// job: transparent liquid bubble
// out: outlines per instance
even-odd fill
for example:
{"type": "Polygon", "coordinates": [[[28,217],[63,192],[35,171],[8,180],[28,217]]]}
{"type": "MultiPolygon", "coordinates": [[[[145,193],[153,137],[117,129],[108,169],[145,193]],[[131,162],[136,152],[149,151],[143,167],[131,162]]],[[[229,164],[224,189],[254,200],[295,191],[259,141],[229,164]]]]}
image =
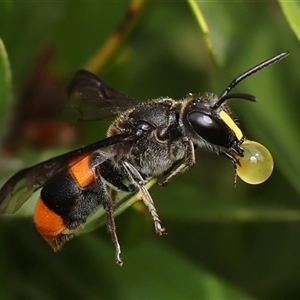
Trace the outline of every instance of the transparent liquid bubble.
{"type": "Polygon", "coordinates": [[[268,149],[262,145],[256,142],[247,140],[241,145],[244,150],[244,157],[239,157],[238,160],[240,165],[236,164],[237,170],[237,174],[241,179],[247,183],[252,184],[259,184],[265,181],[269,178],[272,173],[274,166],[274,164],[272,156],[268,149]]]}

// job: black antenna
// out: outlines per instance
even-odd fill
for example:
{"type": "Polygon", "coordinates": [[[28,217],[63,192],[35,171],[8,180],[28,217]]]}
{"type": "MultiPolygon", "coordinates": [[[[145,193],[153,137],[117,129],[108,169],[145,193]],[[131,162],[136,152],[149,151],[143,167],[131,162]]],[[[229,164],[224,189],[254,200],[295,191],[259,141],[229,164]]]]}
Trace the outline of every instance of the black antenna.
{"type": "Polygon", "coordinates": [[[254,101],[257,99],[253,96],[248,94],[236,94],[229,95],[230,91],[238,84],[246,78],[255,73],[281,60],[289,55],[289,52],[283,52],[279,54],[262,62],[246,71],[234,79],[228,86],[221,94],[218,101],[214,104],[213,109],[217,109],[223,103],[228,99],[237,98],[237,95],[243,96],[242,97],[238,97],[241,99],[250,100],[250,101],[254,101]]]}

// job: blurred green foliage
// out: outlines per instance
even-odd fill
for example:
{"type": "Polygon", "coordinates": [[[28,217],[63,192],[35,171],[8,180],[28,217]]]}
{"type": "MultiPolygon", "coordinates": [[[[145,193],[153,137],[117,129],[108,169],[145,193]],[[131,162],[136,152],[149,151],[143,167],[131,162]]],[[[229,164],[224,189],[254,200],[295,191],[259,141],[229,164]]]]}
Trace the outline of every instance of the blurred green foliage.
{"type": "MultiPolygon", "coordinates": [[[[15,216],[2,216],[0,220],[1,249],[0,278],[1,282],[0,299],[230,299],[299,299],[300,252],[300,210],[299,193],[300,161],[297,155],[300,145],[299,132],[299,84],[300,46],[296,36],[300,29],[296,20],[300,20],[298,2],[291,3],[263,2],[199,2],[194,8],[200,8],[208,27],[213,47],[211,54],[202,38],[200,27],[187,1],[148,1],[133,28],[118,50],[99,74],[114,87],[138,99],[145,100],[167,95],[178,100],[190,92],[221,92],[233,78],[258,63],[282,51],[288,51],[292,54],[282,61],[252,76],[238,86],[235,91],[253,94],[258,98],[257,104],[235,101],[230,104],[240,119],[241,127],[248,138],[264,144],[274,154],[275,170],[268,182],[258,186],[250,186],[239,180],[234,188],[234,169],[229,161],[210,153],[198,151],[196,166],[164,189],[154,187],[151,192],[163,224],[169,234],[161,237],[155,235],[148,215],[132,207],[116,219],[124,264],[122,269],[114,265],[114,249],[104,226],[97,230],[77,237],[65,245],[62,251],[55,254],[37,233],[32,223],[32,216],[35,199],[31,199],[15,216]]],[[[1,120],[13,111],[7,102],[19,97],[37,58],[46,45],[53,47],[55,52],[48,71],[63,79],[66,84],[77,70],[84,67],[121,21],[130,1],[53,1],[43,2],[5,1],[0,3],[0,36],[8,53],[9,63],[4,48],[0,45],[0,93],[1,97],[0,112],[1,120]],[[10,75],[10,63],[13,83],[13,98],[7,79],[10,75]]],[[[1,183],[19,168],[31,165],[69,149],[53,149],[42,150],[25,146],[12,157],[1,156],[1,183]]],[[[82,124],[80,145],[104,138],[107,123],[82,124]]]]}

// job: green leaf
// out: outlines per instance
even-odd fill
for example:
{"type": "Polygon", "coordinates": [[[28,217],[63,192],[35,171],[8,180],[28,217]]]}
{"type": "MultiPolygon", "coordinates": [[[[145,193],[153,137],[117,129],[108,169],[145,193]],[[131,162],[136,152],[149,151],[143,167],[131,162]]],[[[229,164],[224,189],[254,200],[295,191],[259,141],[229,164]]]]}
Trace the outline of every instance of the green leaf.
{"type": "Polygon", "coordinates": [[[8,56],[3,42],[0,37],[0,115],[1,123],[0,125],[3,129],[3,121],[6,120],[6,113],[12,99],[12,78],[9,60],[8,56]]]}
{"type": "Polygon", "coordinates": [[[286,18],[289,23],[291,28],[295,34],[299,41],[300,39],[300,5],[299,1],[292,1],[278,0],[279,3],[286,18]]]}
{"type": "Polygon", "coordinates": [[[188,4],[189,4],[198,24],[202,34],[203,39],[210,54],[213,59],[215,59],[215,51],[213,43],[211,39],[209,28],[206,21],[200,6],[201,6],[200,2],[199,2],[192,0],[187,0],[188,4]]]}

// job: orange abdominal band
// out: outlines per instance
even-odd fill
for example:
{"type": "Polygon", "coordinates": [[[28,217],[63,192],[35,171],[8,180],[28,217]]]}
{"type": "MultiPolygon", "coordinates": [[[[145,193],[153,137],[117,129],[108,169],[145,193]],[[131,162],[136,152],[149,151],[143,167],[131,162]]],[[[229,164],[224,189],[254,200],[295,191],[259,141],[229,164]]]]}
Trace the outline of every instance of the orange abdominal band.
{"type": "Polygon", "coordinates": [[[47,207],[44,203],[42,199],[40,198],[37,203],[35,210],[34,219],[35,224],[38,231],[45,239],[54,249],[54,250],[58,250],[55,242],[55,238],[66,230],[66,226],[63,224],[63,220],[61,216],[58,215],[47,207]]]}
{"type": "Polygon", "coordinates": [[[87,156],[78,162],[78,163],[71,167],[69,171],[72,176],[79,186],[83,188],[89,185],[93,182],[94,182],[94,173],[91,169],[89,163],[90,165],[90,158],[87,156]]]}

